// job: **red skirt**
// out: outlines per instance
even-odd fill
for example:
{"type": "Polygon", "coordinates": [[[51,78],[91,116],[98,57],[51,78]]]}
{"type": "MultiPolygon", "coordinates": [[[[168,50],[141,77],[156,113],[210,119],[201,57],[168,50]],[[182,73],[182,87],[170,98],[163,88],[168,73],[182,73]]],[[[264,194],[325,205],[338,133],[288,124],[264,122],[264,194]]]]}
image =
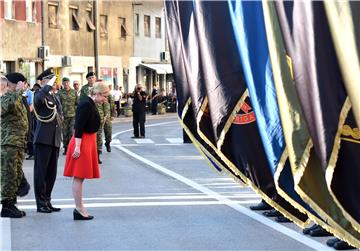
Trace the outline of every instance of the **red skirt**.
{"type": "Polygon", "coordinates": [[[99,169],[98,160],[97,146],[96,139],[96,133],[88,134],[90,133],[84,133],[82,136],[82,140],[80,150],[80,157],[76,159],[72,157],[75,147],[75,139],[73,135],[70,141],[67,149],[66,160],[64,170],[64,176],[82,178],[91,179],[100,177],[100,173],[99,169]]]}

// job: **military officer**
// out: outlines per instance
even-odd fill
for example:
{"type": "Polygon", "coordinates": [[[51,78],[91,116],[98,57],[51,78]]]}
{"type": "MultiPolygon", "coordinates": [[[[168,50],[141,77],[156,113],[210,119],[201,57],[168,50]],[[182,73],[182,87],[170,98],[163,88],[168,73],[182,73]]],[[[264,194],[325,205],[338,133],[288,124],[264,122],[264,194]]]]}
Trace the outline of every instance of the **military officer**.
{"type": "MultiPolygon", "coordinates": [[[[22,169],[25,148],[29,123],[28,125],[27,111],[23,101],[24,84],[26,80],[22,74],[18,73],[10,73],[6,75],[8,81],[8,85],[7,92],[1,96],[1,178],[1,205],[2,203],[1,217],[20,218],[25,216],[25,212],[19,210],[15,205],[17,192],[24,175],[22,169]]],[[[6,79],[2,79],[3,84],[6,79]]]]}
{"type": "Polygon", "coordinates": [[[64,119],[63,126],[63,143],[64,151],[63,155],[66,155],[67,147],[70,140],[72,136],[74,127],[75,119],[75,115],[76,107],[78,103],[78,97],[76,91],[70,87],[70,82],[69,78],[65,77],[62,80],[63,88],[58,93],[59,98],[62,106],[63,115],[64,119]]]}
{"type": "Polygon", "coordinates": [[[80,100],[85,97],[89,96],[90,92],[90,90],[93,86],[93,85],[96,81],[96,74],[93,72],[89,72],[88,74],[87,72],[86,78],[88,82],[88,83],[81,88],[80,95],[80,100]]]}
{"type": "Polygon", "coordinates": [[[55,93],[57,89],[56,83],[56,78],[51,67],[38,76],[41,81],[41,89],[34,93],[34,111],[37,121],[37,123],[34,135],[35,154],[34,171],[34,184],[35,196],[37,208],[37,212],[44,213],[48,213],[60,211],[60,208],[55,208],[51,203],[51,195],[56,178],[59,150],[61,143],[62,110],[60,101],[59,100],[55,93]]]}
{"type": "Polygon", "coordinates": [[[109,95],[107,100],[108,101],[103,104],[105,116],[104,127],[105,140],[105,144],[107,151],[107,152],[111,152],[111,148],[110,144],[112,140],[112,119],[117,116],[116,115],[114,97],[113,99],[112,95],[109,95]]]}

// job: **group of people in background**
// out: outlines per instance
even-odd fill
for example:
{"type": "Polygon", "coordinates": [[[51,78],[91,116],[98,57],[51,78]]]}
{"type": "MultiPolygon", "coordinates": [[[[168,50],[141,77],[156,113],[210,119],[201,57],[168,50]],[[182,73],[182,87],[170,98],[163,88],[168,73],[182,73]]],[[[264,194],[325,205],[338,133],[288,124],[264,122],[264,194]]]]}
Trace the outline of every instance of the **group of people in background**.
{"type": "MultiPolygon", "coordinates": [[[[74,80],[72,88],[68,77],[62,77],[61,86],[57,83],[53,68],[48,68],[37,77],[37,82],[31,90],[25,77],[20,73],[16,72],[1,76],[0,94],[1,98],[1,192],[1,217],[20,218],[27,214],[16,207],[17,197],[27,195],[30,189],[30,185],[25,176],[22,167],[26,152],[28,153],[27,160],[34,160],[34,190],[36,202],[37,212],[42,213],[58,212],[62,209],[53,206],[51,202],[51,195],[56,179],[59,153],[62,144],[66,158],[64,170],[64,176],[73,177],[72,190],[76,207],[73,213],[74,220],[90,220],[94,217],[89,215],[84,207],[82,199],[82,188],[84,179],[100,178],[99,164],[102,164],[101,158],[103,142],[107,151],[111,153],[112,129],[112,119],[120,115],[124,96],[121,86],[117,86],[112,90],[112,86],[97,78],[93,71],[86,74],[87,83],[80,89],[80,81],[74,80]],[[105,135],[105,144],[103,141],[103,131],[105,135]]],[[[148,97],[142,85],[137,84],[132,94],[128,95],[127,106],[131,106],[133,117],[134,138],[145,138],[146,105],[151,100],[151,114],[157,114],[157,108],[165,99],[165,91],[158,92],[158,87],[154,86],[153,94],[148,97]]]]}

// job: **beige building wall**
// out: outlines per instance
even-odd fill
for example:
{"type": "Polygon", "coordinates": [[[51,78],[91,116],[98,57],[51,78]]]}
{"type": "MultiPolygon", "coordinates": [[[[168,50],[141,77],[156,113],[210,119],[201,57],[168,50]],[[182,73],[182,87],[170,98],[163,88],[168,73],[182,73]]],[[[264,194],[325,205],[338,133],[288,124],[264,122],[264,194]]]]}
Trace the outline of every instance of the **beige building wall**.
{"type": "MultiPolygon", "coordinates": [[[[93,1],[75,1],[64,0],[60,1],[47,1],[45,20],[46,20],[45,44],[50,47],[50,55],[49,59],[46,63],[46,67],[57,67],[60,79],[65,76],[70,77],[71,81],[79,79],[82,84],[86,83],[85,75],[91,67],[93,70],[95,65],[94,56],[94,31],[89,31],[89,27],[87,23],[88,11],[93,9],[92,6],[93,1]],[[57,27],[53,28],[49,27],[49,6],[56,6],[57,10],[57,27]],[[72,24],[73,20],[72,13],[72,9],[77,9],[77,18],[79,25],[79,30],[72,30],[72,24]],[[63,66],[62,59],[65,55],[71,58],[71,66],[63,66]]],[[[98,77],[103,79],[110,84],[123,85],[123,67],[128,67],[129,59],[133,52],[132,19],[132,5],[130,1],[98,1],[98,18],[97,31],[98,35],[99,75],[98,77]],[[121,27],[120,18],[125,18],[125,24],[126,36],[121,36],[121,27]],[[105,26],[101,20],[101,16],[107,16],[107,22],[105,26]]],[[[95,20],[92,20],[95,27],[95,20]]]]}

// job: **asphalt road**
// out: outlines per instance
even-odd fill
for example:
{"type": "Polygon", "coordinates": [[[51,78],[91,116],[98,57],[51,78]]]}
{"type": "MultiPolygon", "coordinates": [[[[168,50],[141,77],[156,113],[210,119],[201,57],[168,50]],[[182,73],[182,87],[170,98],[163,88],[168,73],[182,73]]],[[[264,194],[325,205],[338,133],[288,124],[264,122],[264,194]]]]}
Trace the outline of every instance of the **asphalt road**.
{"type": "MultiPolygon", "coordinates": [[[[250,205],[258,203],[260,199],[252,190],[236,182],[227,175],[214,170],[192,144],[183,144],[181,127],[176,115],[147,116],[146,139],[132,140],[131,120],[122,118],[115,121],[113,129],[114,138],[111,153],[104,152],[102,156],[101,178],[96,180],[86,180],[84,184],[84,195],[86,206],[95,219],[91,221],[73,221],[72,216],[74,205],[72,198],[71,187],[72,179],[63,177],[64,156],[60,155],[58,173],[53,193],[53,204],[62,208],[60,213],[42,214],[36,212],[33,190],[25,197],[18,200],[19,207],[27,212],[27,216],[21,219],[0,219],[0,240],[2,249],[23,250],[298,250],[327,249],[325,244],[326,238],[309,238],[301,234],[301,230],[291,223],[280,224],[248,209],[250,205]]],[[[24,171],[30,182],[33,178],[33,161],[25,160],[24,171]]]]}

